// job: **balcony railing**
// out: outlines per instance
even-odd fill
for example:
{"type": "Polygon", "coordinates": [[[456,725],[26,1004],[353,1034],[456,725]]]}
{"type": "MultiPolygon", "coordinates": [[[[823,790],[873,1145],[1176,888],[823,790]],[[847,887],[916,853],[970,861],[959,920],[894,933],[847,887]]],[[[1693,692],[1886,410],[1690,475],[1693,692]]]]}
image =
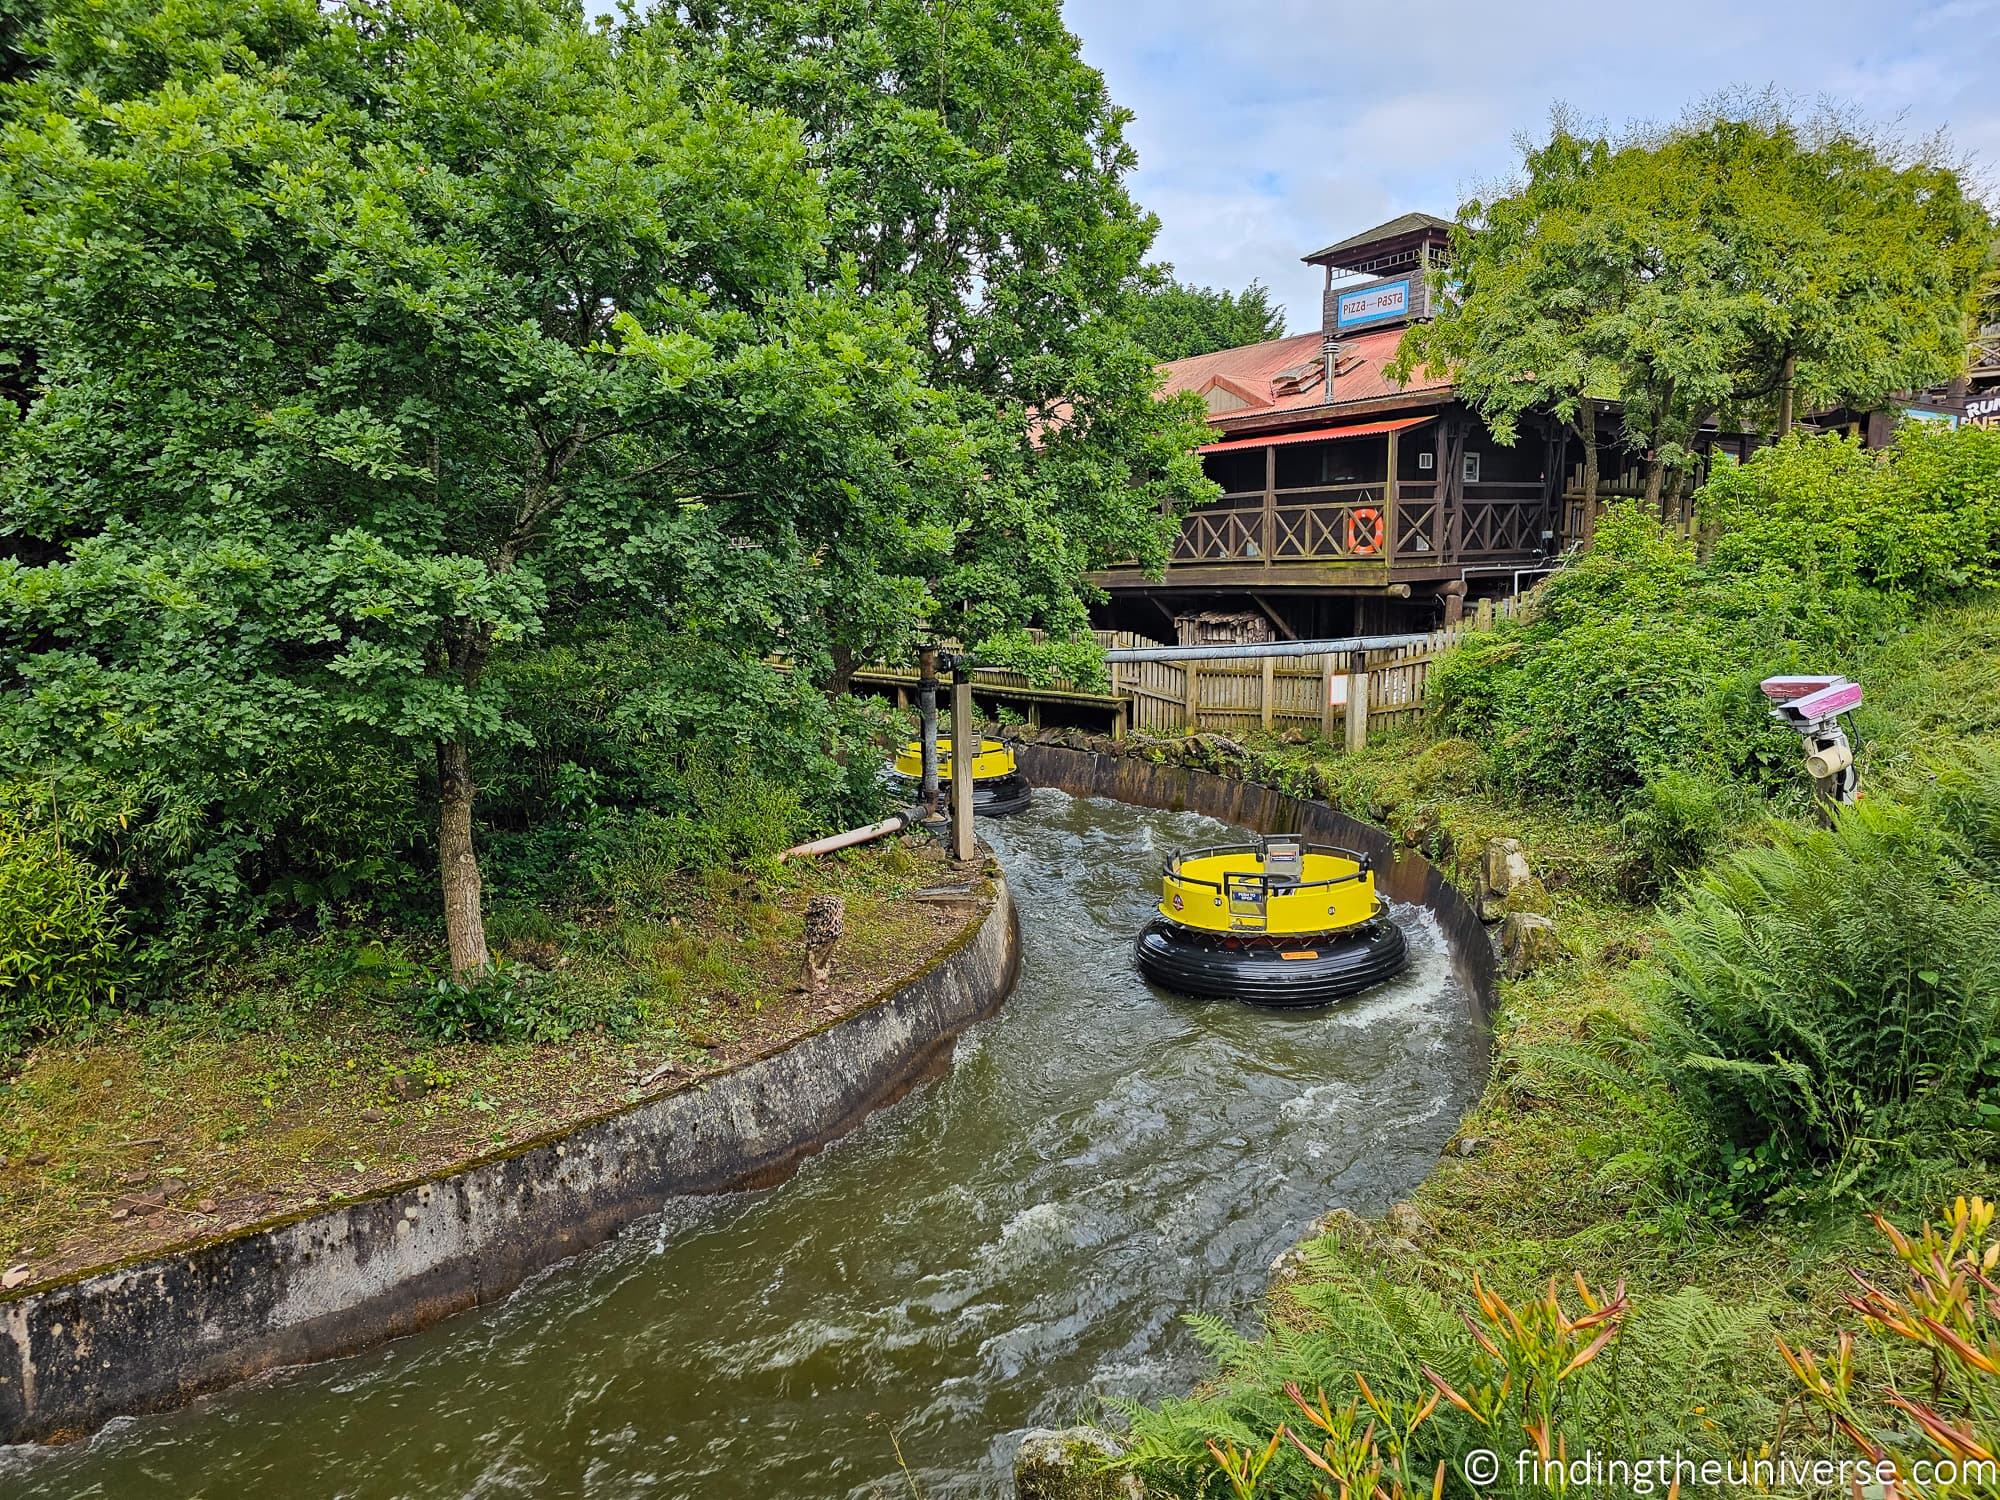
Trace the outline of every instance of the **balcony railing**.
{"type": "Polygon", "coordinates": [[[1548,507],[1540,482],[1469,485],[1456,517],[1439,501],[1436,481],[1398,483],[1394,505],[1388,503],[1382,482],[1336,484],[1275,490],[1268,495],[1262,490],[1232,492],[1184,517],[1170,557],[1173,564],[1391,561],[1406,565],[1443,562],[1449,559],[1526,554],[1539,549],[1548,507]]]}

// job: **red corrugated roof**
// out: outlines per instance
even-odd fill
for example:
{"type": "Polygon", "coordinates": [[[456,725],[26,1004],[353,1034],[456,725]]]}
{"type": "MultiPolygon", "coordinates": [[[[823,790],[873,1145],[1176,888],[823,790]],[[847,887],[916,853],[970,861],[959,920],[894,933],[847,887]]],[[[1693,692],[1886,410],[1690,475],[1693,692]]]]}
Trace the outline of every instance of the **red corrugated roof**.
{"type": "MultiPolygon", "coordinates": [[[[1324,405],[1324,393],[1318,381],[1280,397],[1271,393],[1277,376],[1320,357],[1322,334],[1316,331],[1171,362],[1161,366],[1165,375],[1164,394],[1200,390],[1215,377],[1224,377],[1240,393],[1244,388],[1264,398],[1242,408],[1213,414],[1210,423],[1222,427],[1238,420],[1324,405]]],[[[1394,355],[1405,330],[1398,327],[1344,336],[1342,365],[1334,384],[1337,403],[1450,389],[1449,377],[1424,369],[1415,372],[1406,386],[1387,379],[1381,369],[1394,355]]]]}
{"type": "Polygon", "coordinates": [[[1343,439],[1379,435],[1402,430],[1432,420],[1426,416],[1394,419],[1281,433],[1265,436],[1219,441],[1204,445],[1195,450],[1204,454],[1283,445],[1310,441],[1343,439]]]}

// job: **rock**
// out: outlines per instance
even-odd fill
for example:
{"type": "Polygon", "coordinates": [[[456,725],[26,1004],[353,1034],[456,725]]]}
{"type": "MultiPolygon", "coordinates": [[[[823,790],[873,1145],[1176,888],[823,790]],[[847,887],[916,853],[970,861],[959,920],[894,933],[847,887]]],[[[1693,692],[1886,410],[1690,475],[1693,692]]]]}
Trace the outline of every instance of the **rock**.
{"type": "Polygon", "coordinates": [[[27,1282],[33,1275],[31,1265],[24,1263],[12,1267],[0,1273],[0,1290],[10,1290],[27,1282]]]}
{"type": "Polygon", "coordinates": [[[421,1097],[426,1091],[422,1082],[407,1075],[399,1075],[388,1085],[388,1093],[398,1101],[407,1102],[421,1097]]]}
{"type": "Polygon", "coordinates": [[[198,1211],[204,1214],[211,1214],[215,1212],[218,1206],[217,1201],[210,1197],[204,1197],[198,1201],[196,1206],[198,1211]]]}
{"type": "Polygon", "coordinates": [[[1436,1232],[1415,1206],[1407,1202],[1399,1202],[1390,1208],[1383,1218],[1383,1226],[1385,1230],[1410,1244],[1412,1249],[1434,1239],[1436,1232]]]}
{"type": "Polygon", "coordinates": [[[1505,973],[1512,978],[1522,977],[1568,957],[1554,921],[1546,916],[1524,912],[1507,913],[1501,929],[1501,949],[1505,973]]]}
{"type": "Polygon", "coordinates": [[[1479,872],[1479,907],[1482,920],[1493,923],[1514,910],[1546,910],[1547,894],[1536,880],[1518,841],[1511,838],[1494,838],[1487,841],[1479,872]]]}
{"type": "Polygon", "coordinates": [[[1484,1149],[1487,1143],[1485,1138],[1477,1136],[1467,1136],[1460,1139],[1457,1145],[1457,1154],[1463,1158],[1469,1158],[1477,1154],[1484,1149]]]}
{"type": "Polygon", "coordinates": [[[387,1112],[381,1109],[370,1107],[360,1111],[359,1118],[366,1123],[377,1124],[385,1122],[388,1118],[387,1112]]]}
{"type": "Polygon", "coordinates": [[[23,1165],[30,1167],[41,1167],[49,1164],[51,1157],[46,1153],[33,1153],[23,1158],[23,1165]]]}
{"type": "Polygon", "coordinates": [[[1105,1463],[1120,1456],[1122,1449],[1111,1435],[1097,1428],[1082,1426],[1060,1430],[1038,1429],[1026,1433],[1013,1463],[1016,1500],[1145,1500],[1146,1491],[1135,1474],[1105,1470],[1105,1463]]]}

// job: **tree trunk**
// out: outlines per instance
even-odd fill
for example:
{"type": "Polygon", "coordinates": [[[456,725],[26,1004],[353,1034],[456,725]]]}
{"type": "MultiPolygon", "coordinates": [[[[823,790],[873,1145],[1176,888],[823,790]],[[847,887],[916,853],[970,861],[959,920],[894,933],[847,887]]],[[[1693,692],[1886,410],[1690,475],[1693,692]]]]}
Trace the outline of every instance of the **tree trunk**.
{"type": "Polygon", "coordinates": [[[831,649],[831,668],[822,685],[824,694],[831,702],[849,691],[854,673],[858,665],[856,654],[851,647],[841,644],[834,644],[831,649]]]}
{"type": "Polygon", "coordinates": [[[1781,394],[1777,436],[1780,441],[1788,436],[1793,426],[1797,358],[1795,353],[1788,352],[1784,358],[1781,379],[1781,394]]]}
{"type": "Polygon", "coordinates": [[[1600,468],[1597,431],[1597,411],[1587,396],[1579,404],[1580,433],[1584,449],[1584,469],[1583,473],[1584,499],[1581,538],[1583,547],[1588,548],[1594,539],[1600,481],[1600,468]]]}
{"type": "Polygon", "coordinates": [[[1645,469],[1644,499],[1646,504],[1658,516],[1662,497],[1663,463],[1656,450],[1648,452],[1644,459],[1645,469]]]}
{"type": "Polygon", "coordinates": [[[439,851],[442,897],[451,968],[458,978],[487,971],[490,965],[483,924],[482,881],[472,836],[472,806],[474,791],[468,748],[462,740],[438,741],[436,748],[440,798],[439,851]]]}

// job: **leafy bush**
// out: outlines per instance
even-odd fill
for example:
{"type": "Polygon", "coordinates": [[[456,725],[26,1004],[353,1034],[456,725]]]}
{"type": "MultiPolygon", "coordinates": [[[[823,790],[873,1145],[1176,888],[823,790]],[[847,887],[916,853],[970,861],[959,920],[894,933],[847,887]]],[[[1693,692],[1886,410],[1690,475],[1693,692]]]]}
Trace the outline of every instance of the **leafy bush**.
{"type": "Polygon", "coordinates": [[[849,699],[835,704],[799,677],[687,638],[637,628],[614,630],[505,659],[495,669],[531,742],[481,765],[482,804],[494,826],[489,845],[496,886],[514,897],[578,894],[604,898],[632,888],[658,899],[679,872],[776,852],[806,830],[875,816],[881,794],[878,756],[870,746],[881,710],[849,699]]]}
{"type": "Polygon", "coordinates": [[[1831,828],[1778,827],[1770,845],[1733,853],[1693,886],[1667,920],[1668,1020],[1662,1039],[1669,1078],[1722,1142],[1715,1190],[1737,1206],[1751,1206],[1881,1184],[1909,1152],[1948,1152],[1963,1133],[1995,1124],[1990,1092],[2000,1075],[2000,888],[1990,880],[1991,793],[1986,798],[1941,796],[1924,806],[1870,801],[1840,812],[1831,828]]]}
{"type": "Polygon", "coordinates": [[[1584,805],[1616,806],[1668,770],[1708,779],[1795,780],[1797,742],[1770,722],[1754,687],[1759,677],[1820,661],[1875,611],[1844,609],[1794,574],[1771,568],[1745,574],[1719,572],[1700,563],[1691,545],[1630,505],[1620,505],[1601,518],[1594,549],[1543,584],[1531,616],[1470,637],[1435,666],[1429,684],[1439,727],[1491,744],[1491,774],[1504,790],[1549,795],[1584,805]]]}
{"type": "Polygon", "coordinates": [[[438,1040],[492,1043],[508,1041],[559,1042],[582,1030],[598,1026],[620,1035],[630,1030],[638,1020],[637,1010],[627,995],[576,976],[548,974],[500,961],[486,972],[464,979],[442,976],[418,991],[412,1013],[419,1029],[438,1040]]]}
{"type": "Polygon", "coordinates": [[[1761,1314],[1753,1307],[1726,1308],[1694,1288],[1643,1306],[1575,1284],[1512,1303],[1475,1282],[1475,1307],[1461,1311],[1430,1288],[1390,1281],[1332,1239],[1307,1246],[1308,1278],[1290,1290],[1304,1317],[1252,1341],[1216,1319],[1193,1320],[1224,1368],[1202,1395],[1149,1407],[1120,1403],[1132,1426],[1125,1461],[1145,1475],[1149,1492],[1304,1500],[1326,1494],[1430,1495],[1440,1463],[1455,1482],[1473,1449],[1498,1450],[1508,1456],[1482,1495],[1545,1495],[1549,1488],[1513,1461],[1524,1440],[1548,1456],[1599,1449],[1615,1434],[1618,1451],[1637,1455],[1683,1451],[1721,1456],[1765,1431],[1770,1413],[1742,1378],[1742,1359],[1761,1314]]]}
{"type": "Polygon", "coordinates": [[[1696,500],[1703,524],[1716,528],[1715,559],[1719,567],[1747,571],[1776,563],[1831,587],[1862,586],[1930,601],[2000,584],[2000,432],[1912,423],[1885,454],[1867,452],[1855,440],[1836,435],[1802,437],[1759,451],[1745,464],[1720,462],[1696,500]]]}
{"type": "Polygon", "coordinates": [[[1881,1286],[1855,1273],[1862,1291],[1847,1298],[1871,1339],[1862,1369],[1895,1370],[1898,1354],[1922,1353],[1919,1377],[1871,1390],[1872,1381],[1858,1384],[1853,1336],[1844,1332],[1830,1358],[1780,1344],[1785,1360],[1808,1397],[1870,1460],[1890,1459],[1902,1481],[1892,1492],[1903,1495],[1993,1494],[1993,1483],[1978,1478],[2000,1446],[2000,1302],[1992,1296],[2000,1239],[1994,1235],[1995,1207],[1985,1199],[1959,1197],[1910,1238],[1878,1214],[1872,1217],[1902,1270],[1902,1290],[1881,1286]],[[1927,1459],[1936,1487],[1914,1483],[1914,1476],[1927,1459]]]}
{"type": "Polygon", "coordinates": [[[1625,844],[1647,888],[1656,891],[1665,887],[1674,877],[1695,867],[1705,859],[1744,812],[1744,799],[1735,784],[1669,767],[1648,778],[1633,799],[1621,825],[1625,844]]]}
{"type": "Polygon", "coordinates": [[[6,1058],[28,1039],[54,1031],[116,1000],[127,967],[124,922],[116,900],[116,882],[68,849],[52,829],[26,824],[0,828],[0,1058],[6,1058]]]}

